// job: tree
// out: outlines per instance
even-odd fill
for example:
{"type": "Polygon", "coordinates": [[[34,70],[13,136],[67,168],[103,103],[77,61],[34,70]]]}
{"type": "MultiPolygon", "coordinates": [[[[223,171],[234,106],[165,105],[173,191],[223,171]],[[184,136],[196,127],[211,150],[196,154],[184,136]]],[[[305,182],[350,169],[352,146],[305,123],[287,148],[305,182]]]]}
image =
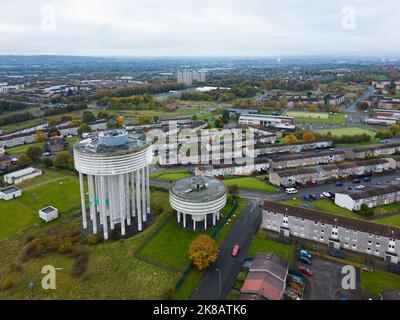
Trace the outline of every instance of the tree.
{"type": "Polygon", "coordinates": [[[117,128],[118,127],[122,127],[124,123],[124,117],[122,116],[118,116],[120,117],[117,117],[115,121],[116,121],[117,128]]]}
{"type": "Polygon", "coordinates": [[[19,167],[26,167],[32,164],[32,160],[26,155],[20,155],[22,156],[18,157],[17,164],[19,167]]]}
{"type": "Polygon", "coordinates": [[[69,121],[68,126],[71,127],[75,127],[80,126],[82,122],[81,121],[80,119],[73,119],[69,121]]]}
{"type": "Polygon", "coordinates": [[[90,111],[84,111],[82,115],[82,122],[86,123],[90,123],[95,121],[96,120],[96,116],[90,111]]]}
{"type": "Polygon", "coordinates": [[[48,127],[50,127],[50,128],[55,126],[60,122],[56,119],[52,118],[53,119],[49,119],[48,122],[48,127]]]}
{"type": "Polygon", "coordinates": [[[40,130],[36,132],[36,142],[43,142],[45,140],[45,136],[43,132],[44,131],[40,131],[40,130]]]}
{"type": "Polygon", "coordinates": [[[43,151],[38,147],[31,147],[26,151],[26,155],[33,161],[38,161],[43,151]]]}
{"type": "Polygon", "coordinates": [[[370,217],[374,215],[374,210],[371,208],[367,206],[369,205],[363,204],[361,206],[360,215],[364,216],[365,217],[370,217]]]}
{"type": "Polygon", "coordinates": [[[109,116],[107,112],[105,111],[99,111],[97,114],[97,119],[108,119],[109,116]]]}
{"type": "Polygon", "coordinates": [[[59,130],[55,127],[51,128],[48,132],[48,138],[49,138],[53,136],[61,136],[61,134],[59,130]]]}
{"type": "Polygon", "coordinates": [[[42,162],[45,167],[49,167],[53,166],[53,160],[50,158],[47,157],[43,159],[42,162]]]}
{"type": "Polygon", "coordinates": [[[193,115],[192,118],[193,121],[196,121],[197,119],[197,115],[193,115]]]}
{"type": "Polygon", "coordinates": [[[219,253],[219,248],[215,240],[208,235],[202,234],[192,241],[189,247],[189,258],[192,262],[195,267],[199,270],[203,270],[216,261],[219,253]]]}
{"type": "Polygon", "coordinates": [[[295,135],[291,134],[290,135],[286,135],[283,139],[284,142],[287,143],[294,143],[298,141],[297,137],[295,135]]]}
{"type": "Polygon", "coordinates": [[[73,158],[70,154],[66,153],[59,153],[55,158],[53,162],[54,166],[61,168],[65,168],[72,169],[73,167],[73,158]]]}
{"type": "Polygon", "coordinates": [[[229,111],[225,109],[222,113],[222,119],[223,123],[228,123],[229,119],[229,111]]]}
{"type": "Polygon", "coordinates": [[[232,195],[236,197],[239,193],[239,186],[236,184],[232,184],[234,185],[230,185],[228,188],[228,192],[232,195]]]}
{"type": "Polygon", "coordinates": [[[82,134],[83,132],[87,132],[91,131],[91,129],[89,125],[85,123],[83,124],[81,124],[78,130],[78,134],[82,134]]]}
{"type": "Polygon", "coordinates": [[[303,140],[308,142],[311,141],[315,140],[316,138],[314,133],[309,131],[307,132],[305,132],[302,136],[303,140]]]}

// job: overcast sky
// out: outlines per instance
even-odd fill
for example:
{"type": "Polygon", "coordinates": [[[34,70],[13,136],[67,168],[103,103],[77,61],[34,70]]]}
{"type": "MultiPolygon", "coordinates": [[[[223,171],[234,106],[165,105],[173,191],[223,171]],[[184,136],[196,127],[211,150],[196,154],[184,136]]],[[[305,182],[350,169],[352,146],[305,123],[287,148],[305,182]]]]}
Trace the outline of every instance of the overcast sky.
{"type": "Polygon", "coordinates": [[[165,56],[260,56],[340,54],[345,55],[359,55],[400,56],[400,0],[254,0],[84,0],[0,0],[0,54],[59,54],[82,55],[165,56]]]}

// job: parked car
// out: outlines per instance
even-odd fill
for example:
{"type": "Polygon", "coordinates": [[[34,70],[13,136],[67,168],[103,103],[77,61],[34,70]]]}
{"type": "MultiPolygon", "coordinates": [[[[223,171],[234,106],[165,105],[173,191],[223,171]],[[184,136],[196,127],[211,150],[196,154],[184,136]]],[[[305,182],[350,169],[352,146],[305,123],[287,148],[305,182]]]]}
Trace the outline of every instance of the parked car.
{"type": "Polygon", "coordinates": [[[294,188],[286,188],[285,191],[287,194],[294,194],[298,192],[298,190],[294,188]]]}
{"type": "Polygon", "coordinates": [[[239,245],[235,245],[233,248],[231,255],[234,257],[238,255],[240,251],[240,247],[239,245]]]}
{"type": "Polygon", "coordinates": [[[361,180],[359,179],[355,179],[354,178],[353,183],[357,184],[361,183],[361,180]]]}
{"type": "Polygon", "coordinates": [[[303,274],[307,275],[308,276],[312,276],[313,274],[313,272],[309,269],[302,266],[300,266],[298,270],[300,272],[303,274]]]}
{"type": "Polygon", "coordinates": [[[299,255],[299,261],[305,264],[310,264],[311,266],[312,262],[311,259],[306,258],[306,257],[299,255]]]}
{"type": "Polygon", "coordinates": [[[382,185],[382,183],[381,182],[377,182],[374,184],[378,185],[382,185]]]}
{"type": "Polygon", "coordinates": [[[358,185],[354,187],[356,188],[354,189],[360,190],[365,188],[365,186],[363,185],[358,185]]]}
{"type": "Polygon", "coordinates": [[[321,195],[324,197],[329,198],[333,196],[333,194],[329,192],[323,192],[321,195]]]}
{"type": "Polygon", "coordinates": [[[369,176],[365,177],[363,179],[364,182],[370,182],[372,178],[369,176]]]}
{"type": "Polygon", "coordinates": [[[343,183],[339,181],[335,183],[336,188],[337,187],[339,187],[343,186],[343,183]]]}
{"type": "Polygon", "coordinates": [[[353,187],[349,187],[348,190],[355,190],[355,188],[353,187]]]}
{"type": "Polygon", "coordinates": [[[302,256],[305,257],[309,259],[312,259],[312,255],[307,251],[303,249],[299,251],[301,252],[299,253],[301,257],[302,256]]]}

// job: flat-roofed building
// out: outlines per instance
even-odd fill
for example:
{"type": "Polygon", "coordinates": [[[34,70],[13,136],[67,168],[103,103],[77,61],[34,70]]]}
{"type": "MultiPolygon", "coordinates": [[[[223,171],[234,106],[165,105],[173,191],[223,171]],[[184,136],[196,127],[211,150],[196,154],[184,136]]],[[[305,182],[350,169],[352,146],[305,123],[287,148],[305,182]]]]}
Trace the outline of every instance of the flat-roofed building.
{"type": "Polygon", "coordinates": [[[257,114],[242,114],[239,119],[239,124],[246,125],[256,125],[254,126],[260,125],[266,127],[270,126],[281,129],[286,130],[292,130],[296,129],[294,117],[280,116],[267,115],[257,114]]]}
{"type": "Polygon", "coordinates": [[[51,221],[58,218],[58,211],[55,207],[51,206],[48,206],[39,210],[39,217],[47,222],[51,221]]]}
{"type": "Polygon", "coordinates": [[[292,236],[318,242],[326,245],[331,248],[340,249],[342,248],[382,258],[391,263],[398,263],[400,252],[400,229],[398,228],[372,222],[364,220],[335,215],[320,211],[301,207],[297,207],[265,200],[263,206],[261,228],[288,236],[292,236]]]}
{"type": "Polygon", "coordinates": [[[18,184],[26,180],[31,179],[42,174],[42,170],[33,167],[29,167],[24,169],[9,173],[3,176],[5,177],[3,178],[6,183],[13,184],[18,184]]]}
{"type": "Polygon", "coordinates": [[[13,186],[12,186],[5,189],[0,190],[0,199],[9,200],[13,199],[22,195],[22,193],[20,189],[13,186]]]}

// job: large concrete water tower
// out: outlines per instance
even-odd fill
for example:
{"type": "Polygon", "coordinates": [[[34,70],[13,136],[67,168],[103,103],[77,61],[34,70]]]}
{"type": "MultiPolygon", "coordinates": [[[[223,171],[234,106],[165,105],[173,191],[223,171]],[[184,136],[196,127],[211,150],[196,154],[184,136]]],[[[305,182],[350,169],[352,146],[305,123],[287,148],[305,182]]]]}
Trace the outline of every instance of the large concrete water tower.
{"type": "Polygon", "coordinates": [[[152,149],[151,144],[144,134],[137,133],[131,134],[124,130],[119,129],[100,132],[93,137],[78,141],[74,148],[74,155],[75,167],[79,174],[82,209],[82,224],[84,229],[91,227],[94,234],[102,231],[105,239],[109,238],[110,231],[119,229],[122,236],[126,235],[128,229],[136,228],[140,232],[150,213],[149,166],[152,159],[152,149]]]}

